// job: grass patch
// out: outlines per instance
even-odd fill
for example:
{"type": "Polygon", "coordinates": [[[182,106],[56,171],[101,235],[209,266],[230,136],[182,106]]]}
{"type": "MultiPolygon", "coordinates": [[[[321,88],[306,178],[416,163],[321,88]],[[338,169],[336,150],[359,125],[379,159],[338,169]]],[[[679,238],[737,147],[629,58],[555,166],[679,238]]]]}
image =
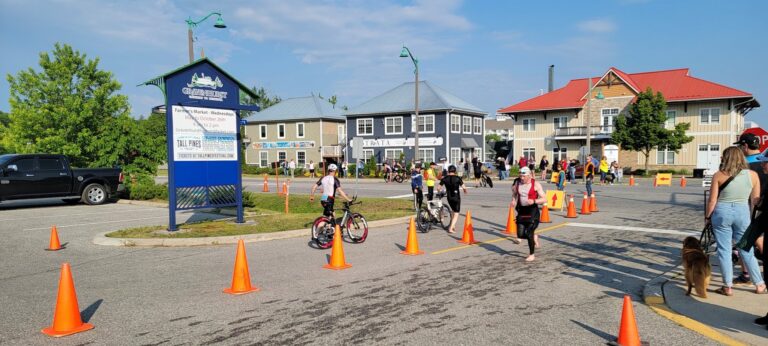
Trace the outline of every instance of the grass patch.
{"type": "MultiPolygon", "coordinates": [[[[165,226],[153,226],[127,229],[108,233],[106,237],[127,238],[188,238],[229,236],[250,234],[267,233],[309,228],[314,220],[323,213],[318,199],[310,203],[308,195],[291,195],[289,200],[290,214],[284,214],[284,198],[275,194],[253,194],[249,196],[256,207],[245,209],[254,216],[247,216],[245,224],[237,224],[230,220],[224,221],[207,221],[189,224],[183,224],[179,226],[180,231],[173,234],[158,231],[165,229],[165,226]]],[[[352,211],[362,213],[368,222],[372,221],[407,216],[413,213],[412,201],[407,199],[359,198],[363,203],[352,207],[352,211]]],[[[337,210],[337,216],[341,217],[342,212],[337,210]]],[[[341,203],[337,202],[336,207],[340,209],[341,203]]]]}

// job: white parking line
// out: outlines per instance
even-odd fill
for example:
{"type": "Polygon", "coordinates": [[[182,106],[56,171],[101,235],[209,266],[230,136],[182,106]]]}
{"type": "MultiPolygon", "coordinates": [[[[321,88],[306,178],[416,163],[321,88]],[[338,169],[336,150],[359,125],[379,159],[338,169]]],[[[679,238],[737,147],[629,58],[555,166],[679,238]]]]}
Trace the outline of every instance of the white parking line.
{"type": "Polygon", "coordinates": [[[667,234],[682,235],[694,235],[700,232],[694,231],[686,231],[663,229],[656,229],[644,227],[621,226],[611,225],[598,224],[578,223],[568,223],[568,226],[577,227],[597,229],[604,229],[621,230],[638,232],[657,233],[667,234]]]}
{"type": "MultiPolygon", "coordinates": [[[[129,222],[163,218],[167,219],[168,217],[166,214],[165,216],[155,217],[142,218],[138,219],[123,220],[109,221],[90,223],[77,224],[67,225],[57,225],[57,228],[77,227],[82,226],[86,226],[104,224],[116,223],[129,222]]],[[[42,227],[40,228],[34,228],[24,229],[23,231],[46,230],[51,228],[47,227],[42,227]]]]}
{"type": "Polygon", "coordinates": [[[117,213],[130,213],[138,211],[156,210],[163,211],[162,209],[156,208],[144,208],[142,209],[135,209],[119,211],[112,211],[100,213],[93,213],[71,214],[49,215],[37,215],[24,217],[20,218],[10,219],[0,219],[0,222],[15,221],[22,221],[31,219],[52,218],[62,217],[83,216],[107,215],[111,215],[117,213]]]}
{"type": "Polygon", "coordinates": [[[395,199],[402,198],[411,197],[414,195],[412,194],[405,194],[403,195],[395,196],[385,197],[388,199],[395,199]]]}

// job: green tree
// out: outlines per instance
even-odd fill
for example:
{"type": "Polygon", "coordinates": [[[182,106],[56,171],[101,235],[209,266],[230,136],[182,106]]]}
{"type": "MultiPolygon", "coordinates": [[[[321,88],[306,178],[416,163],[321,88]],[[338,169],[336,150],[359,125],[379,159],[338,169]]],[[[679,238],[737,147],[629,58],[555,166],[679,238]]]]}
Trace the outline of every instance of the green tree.
{"type": "Polygon", "coordinates": [[[485,141],[488,142],[497,142],[502,140],[501,136],[498,134],[493,133],[485,135],[485,141]]]}
{"type": "Polygon", "coordinates": [[[152,114],[146,118],[135,119],[126,115],[122,115],[110,121],[110,125],[99,138],[92,142],[98,158],[93,162],[93,166],[107,166],[116,164],[122,167],[126,172],[156,174],[158,165],[167,160],[166,133],[166,123],[164,114],[152,114]]]}
{"type": "MultiPolygon", "coordinates": [[[[40,54],[39,64],[42,71],[36,71],[31,68],[6,77],[10,86],[10,121],[3,137],[3,142],[8,150],[19,153],[43,152],[69,155],[74,166],[84,167],[91,166],[97,162],[106,165],[120,164],[119,154],[104,157],[105,149],[101,148],[108,140],[101,137],[113,133],[118,129],[127,131],[130,107],[126,96],[117,94],[121,87],[110,72],[98,69],[99,58],[91,60],[68,45],[57,43],[51,53],[44,52],[40,54]]],[[[114,144],[110,148],[131,146],[128,144],[114,144]]]]}
{"type": "Polygon", "coordinates": [[[336,95],[332,95],[327,101],[333,106],[331,107],[335,109],[335,107],[338,101],[338,99],[336,95]]]}
{"type": "MultiPolygon", "coordinates": [[[[4,137],[5,137],[5,132],[7,128],[7,126],[10,122],[10,119],[9,114],[2,111],[0,111],[0,139],[4,137]]],[[[5,148],[1,139],[0,141],[0,154],[4,154],[8,152],[5,148]]]]}
{"type": "Polygon", "coordinates": [[[612,136],[613,141],[621,146],[622,150],[640,151],[645,157],[644,169],[647,173],[650,153],[655,148],[665,148],[676,152],[681,149],[683,144],[691,142],[694,138],[684,135],[690,126],[689,122],[676,124],[674,129],[669,130],[664,127],[667,119],[666,110],[666,101],[660,92],[655,93],[650,88],[638,94],[637,99],[630,107],[628,116],[622,115],[617,118],[612,136]]]}
{"type": "MultiPolygon", "coordinates": [[[[281,98],[278,96],[270,96],[266,89],[262,87],[258,88],[254,86],[250,89],[255,95],[256,93],[256,98],[251,98],[248,94],[241,92],[240,95],[240,103],[248,105],[258,105],[261,109],[265,109],[281,101],[281,98]]],[[[249,116],[253,113],[249,111],[243,111],[241,117],[244,118],[249,116]]]]}

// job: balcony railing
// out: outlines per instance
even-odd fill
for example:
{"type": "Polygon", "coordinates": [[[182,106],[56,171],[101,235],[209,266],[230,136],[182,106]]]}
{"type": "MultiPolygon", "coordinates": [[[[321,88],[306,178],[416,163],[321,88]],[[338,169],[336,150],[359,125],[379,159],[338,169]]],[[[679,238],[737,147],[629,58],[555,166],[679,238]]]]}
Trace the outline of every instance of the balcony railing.
{"type": "MultiPolygon", "coordinates": [[[[571,127],[555,128],[555,137],[577,137],[582,136],[586,137],[587,131],[587,126],[578,126],[576,127],[571,127]]],[[[606,135],[610,135],[613,131],[613,126],[590,126],[590,135],[593,136],[606,135]]]]}
{"type": "Polygon", "coordinates": [[[342,155],[342,147],[340,146],[323,146],[322,145],[321,150],[322,157],[341,157],[342,155]]]}

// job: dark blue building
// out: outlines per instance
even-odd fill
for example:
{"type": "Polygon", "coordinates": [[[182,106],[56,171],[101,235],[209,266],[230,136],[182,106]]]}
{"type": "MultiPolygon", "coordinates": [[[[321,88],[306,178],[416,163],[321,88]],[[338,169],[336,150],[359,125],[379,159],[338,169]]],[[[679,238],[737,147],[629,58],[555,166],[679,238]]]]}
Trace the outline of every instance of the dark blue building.
{"type": "MultiPolygon", "coordinates": [[[[462,159],[469,160],[475,156],[482,161],[484,150],[484,119],[487,113],[452,94],[423,80],[419,85],[419,149],[418,160],[438,162],[440,158],[445,158],[454,165],[462,159]]],[[[414,82],[405,83],[347,111],[347,137],[346,158],[352,162],[352,152],[353,138],[358,137],[362,139],[363,147],[363,160],[367,161],[373,156],[377,163],[390,159],[399,159],[402,152],[405,156],[405,161],[414,159],[414,130],[415,126],[414,111],[414,82]]]]}

